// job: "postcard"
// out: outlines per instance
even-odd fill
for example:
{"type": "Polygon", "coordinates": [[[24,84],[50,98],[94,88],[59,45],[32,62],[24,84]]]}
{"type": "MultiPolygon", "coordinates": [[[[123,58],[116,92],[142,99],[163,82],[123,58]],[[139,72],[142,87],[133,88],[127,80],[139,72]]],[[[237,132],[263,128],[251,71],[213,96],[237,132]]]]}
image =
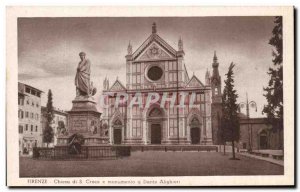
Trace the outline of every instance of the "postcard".
{"type": "Polygon", "coordinates": [[[53,186],[92,186],[102,187],[113,186],[162,187],[182,186],[295,186],[294,73],[294,7],[7,7],[7,64],[6,110],[7,124],[6,130],[7,144],[7,186],[53,186]]]}

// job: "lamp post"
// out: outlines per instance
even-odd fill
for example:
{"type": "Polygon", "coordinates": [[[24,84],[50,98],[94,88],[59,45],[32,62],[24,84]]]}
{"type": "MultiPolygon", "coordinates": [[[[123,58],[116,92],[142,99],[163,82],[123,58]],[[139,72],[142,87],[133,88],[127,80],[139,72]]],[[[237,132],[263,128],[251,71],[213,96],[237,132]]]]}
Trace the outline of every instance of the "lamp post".
{"type": "Polygon", "coordinates": [[[246,102],[243,102],[239,103],[239,111],[242,108],[246,107],[246,113],[248,124],[248,135],[249,139],[248,140],[249,144],[248,148],[251,153],[252,149],[252,126],[251,124],[251,129],[249,128],[250,120],[249,107],[255,108],[256,113],[257,111],[257,105],[255,101],[250,101],[249,103],[248,99],[248,95],[246,91],[246,102]]]}

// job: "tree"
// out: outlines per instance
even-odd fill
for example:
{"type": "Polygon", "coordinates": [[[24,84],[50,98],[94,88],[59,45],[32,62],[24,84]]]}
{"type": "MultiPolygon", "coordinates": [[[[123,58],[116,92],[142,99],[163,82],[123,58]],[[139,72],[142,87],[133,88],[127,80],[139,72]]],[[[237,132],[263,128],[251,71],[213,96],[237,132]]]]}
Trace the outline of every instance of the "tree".
{"type": "Polygon", "coordinates": [[[53,110],[53,106],[52,95],[51,88],[48,92],[48,97],[46,109],[46,125],[44,130],[43,131],[43,142],[47,143],[47,149],[49,144],[50,143],[51,143],[53,139],[54,135],[53,128],[51,126],[54,116],[53,110]]]}
{"type": "MultiPolygon", "coordinates": [[[[272,32],[272,36],[270,40],[269,39],[269,44],[275,48],[272,53],[273,53],[273,67],[270,67],[267,73],[270,77],[267,88],[263,88],[265,92],[264,96],[266,97],[268,104],[264,106],[263,111],[267,116],[268,123],[270,123],[274,132],[278,131],[278,135],[283,129],[283,62],[283,52],[282,29],[282,16],[277,16],[274,21],[275,25],[272,32]]],[[[283,148],[282,143],[279,148],[283,148]]]]}
{"type": "Polygon", "coordinates": [[[232,145],[232,151],[233,157],[230,159],[237,159],[235,156],[235,149],[234,151],[235,145],[235,141],[239,140],[240,133],[240,129],[238,113],[238,104],[236,104],[238,95],[237,94],[235,89],[234,88],[233,69],[235,65],[232,62],[229,67],[228,72],[226,75],[225,85],[223,93],[222,102],[222,129],[224,142],[229,141],[231,141],[232,145]]]}
{"type": "Polygon", "coordinates": [[[227,94],[226,89],[223,90],[222,99],[222,115],[220,118],[218,113],[218,121],[220,124],[218,131],[218,140],[220,145],[223,145],[223,153],[225,156],[225,150],[226,142],[227,142],[229,137],[228,136],[228,130],[227,123],[224,117],[226,117],[223,115],[225,111],[225,107],[224,103],[226,102],[225,99],[227,98],[227,94]]]}
{"type": "Polygon", "coordinates": [[[221,125],[219,129],[218,128],[219,133],[218,134],[219,138],[218,140],[220,145],[223,145],[223,153],[225,156],[225,149],[227,138],[226,134],[228,129],[227,130],[226,123],[223,117],[221,117],[220,122],[221,125]]]}

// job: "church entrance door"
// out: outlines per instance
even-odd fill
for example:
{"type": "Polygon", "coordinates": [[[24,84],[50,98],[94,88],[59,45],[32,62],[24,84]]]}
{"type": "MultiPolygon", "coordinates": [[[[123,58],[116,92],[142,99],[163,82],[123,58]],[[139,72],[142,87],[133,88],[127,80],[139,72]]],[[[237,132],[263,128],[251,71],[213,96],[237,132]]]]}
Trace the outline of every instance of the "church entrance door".
{"type": "Polygon", "coordinates": [[[161,144],[161,125],[159,124],[152,124],[151,127],[151,144],[161,144]]]}
{"type": "Polygon", "coordinates": [[[200,128],[191,128],[191,143],[194,144],[199,144],[200,142],[200,128]]]}
{"type": "Polygon", "coordinates": [[[121,134],[121,129],[114,129],[114,144],[121,144],[122,137],[121,134]]]}

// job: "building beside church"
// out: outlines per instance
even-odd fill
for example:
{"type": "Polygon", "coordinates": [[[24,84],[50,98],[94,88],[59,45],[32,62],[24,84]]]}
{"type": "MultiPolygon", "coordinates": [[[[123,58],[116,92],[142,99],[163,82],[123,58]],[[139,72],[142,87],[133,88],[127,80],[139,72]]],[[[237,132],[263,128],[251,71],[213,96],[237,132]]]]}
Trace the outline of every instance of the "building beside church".
{"type": "MultiPolygon", "coordinates": [[[[57,139],[58,135],[67,131],[67,125],[68,113],[64,111],[57,108],[54,108],[53,110],[53,114],[54,116],[53,121],[51,125],[53,130],[54,136],[53,135],[53,140],[51,143],[47,144],[51,147],[57,145],[57,139]]],[[[41,121],[42,130],[43,132],[46,127],[47,119],[46,112],[47,114],[47,108],[43,106],[41,108],[41,112],[42,116],[41,121]]],[[[42,143],[44,144],[42,145],[46,147],[47,145],[46,143],[42,143]]]]}
{"type": "Polygon", "coordinates": [[[155,22],[152,27],[152,33],[134,52],[129,42],[126,58],[126,84],[117,79],[110,87],[107,77],[104,81],[103,88],[104,103],[110,106],[104,108],[102,116],[102,134],[109,138],[109,144],[138,144],[142,145],[157,144],[199,144],[208,145],[217,144],[217,134],[221,110],[221,78],[218,71],[219,63],[215,52],[214,54],[212,64],[213,71],[211,76],[208,70],[205,75],[205,83],[201,82],[195,75],[190,76],[186,70],[185,55],[182,38],[178,39],[178,46],[176,50],[158,35],[155,22]],[[137,94],[140,98],[141,106],[131,101],[137,98],[137,94]],[[152,99],[155,94],[159,97],[152,99]],[[149,103],[149,95],[152,102],[149,103]]]}
{"type": "Polygon", "coordinates": [[[42,146],[42,140],[41,117],[41,97],[42,91],[29,85],[22,83],[18,82],[18,102],[19,136],[19,154],[24,155],[31,154],[33,147],[38,147],[42,146]]]}
{"type": "Polygon", "coordinates": [[[283,132],[282,130],[278,130],[276,131],[272,130],[272,125],[268,124],[267,122],[267,118],[251,118],[241,117],[240,120],[240,139],[238,145],[239,149],[247,150],[251,149],[252,150],[263,150],[267,149],[278,150],[283,149],[283,132]]]}

